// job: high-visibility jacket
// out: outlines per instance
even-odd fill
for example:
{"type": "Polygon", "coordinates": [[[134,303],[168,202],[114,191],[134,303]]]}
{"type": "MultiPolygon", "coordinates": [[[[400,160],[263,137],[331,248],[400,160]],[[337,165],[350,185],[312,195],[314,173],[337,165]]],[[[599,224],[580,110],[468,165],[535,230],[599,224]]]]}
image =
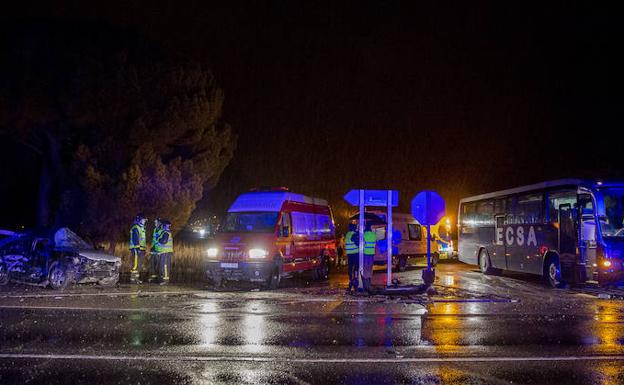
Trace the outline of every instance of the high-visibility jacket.
{"type": "Polygon", "coordinates": [[[158,242],[158,240],[162,231],[163,231],[162,225],[158,226],[159,227],[154,228],[152,238],[152,251],[155,251],[155,247],[158,242]]]}
{"type": "Polygon", "coordinates": [[[146,250],[146,235],[145,228],[136,222],[130,229],[130,237],[129,246],[130,250],[137,249],[142,250],[146,250]],[[138,240],[134,240],[133,232],[136,230],[138,234],[138,240]]]}
{"type": "Polygon", "coordinates": [[[367,255],[374,255],[375,253],[376,236],[374,232],[372,231],[365,231],[364,234],[364,254],[367,255]]]}
{"type": "Polygon", "coordinates": [[[355,242],[353,238],[357,233],[353,231],[348,231],[345,236],[345,250],[346,254],[357,254],[358,252],[358,247],[355,242]]]}
{"type": "Polygon", "coordinates": [[[154,245],[154,249],[156,253],[160,254],[169,253],[173,252],[173,238],[171,232],[166,230],[160,231],[158,239],[154,245]]]}

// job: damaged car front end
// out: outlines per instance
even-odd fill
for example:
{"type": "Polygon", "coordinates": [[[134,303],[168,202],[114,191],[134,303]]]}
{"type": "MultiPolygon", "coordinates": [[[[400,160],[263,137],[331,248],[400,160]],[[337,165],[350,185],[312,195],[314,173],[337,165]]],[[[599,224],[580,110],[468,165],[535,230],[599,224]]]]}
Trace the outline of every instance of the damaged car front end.
{"type": "Polygon", "coordinates": [[[54,289],[63,289],[72,283],[97,283],[104,286],[114,286],[119,280],[119,274],[121,263],[121,258],[103,252],[94,248],[67,228],[61,228],[50,236],[45,233],[35,233],[29,232],[8,234],[7,238],[0,240],[0,285],[4,285],[11,281],[40,286],[48,286],[54,289]]]}
{"type": "Polygon", "coordinates": [[[80,261],[75,267],[74,278],[76,283],[97,283],[103,286],[114,286],[119,280],[121,262],[120,258],[95,250],[79,250],[76,258],[80,261]]]}

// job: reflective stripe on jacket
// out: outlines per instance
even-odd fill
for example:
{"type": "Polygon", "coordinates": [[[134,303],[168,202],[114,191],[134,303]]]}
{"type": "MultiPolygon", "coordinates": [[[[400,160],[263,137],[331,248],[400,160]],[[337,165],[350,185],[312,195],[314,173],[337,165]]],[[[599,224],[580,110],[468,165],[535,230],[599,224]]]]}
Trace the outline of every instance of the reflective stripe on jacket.
{"type": "Polygon", "coordinates": [[[173,252],[173,238],[170,231],[163,230],[159,233],[159,237],[154,245],[154,249],[158,254],[169,253],[173,252]]]}
{"type": "Polygon", "coordinates": [[[152,251],[155,251],[155,247],[162,232],[163,231],[162,226],[157,226],[159,227],[154,228],[152,238],[152,251]]]}
{"type": "Polygon", "coordinates": [[[348,254],[353,254],[358,253],[358,247],[353,239],[353,236],[357,234],[356,232],[352,231],[348,231],[345,236],[345,252],[348,254]]]}
{"type": "Polygon", "coordinates": [[[146,250],[146,235],[145,228],[138,224],[134,223],[130,230],[130,236],[129,247],[131,250],[134,249],[146,250]],[[135,239],[133,233],[136,229],[138,235],[138,239],[135,239]]]}
{"type": "Polygon", "coordinates": [[[364,236],[364,254],[367,255],[374,255],[375,253],[376,236],[374,232],[370,231],[365,231],[364,236]]]}

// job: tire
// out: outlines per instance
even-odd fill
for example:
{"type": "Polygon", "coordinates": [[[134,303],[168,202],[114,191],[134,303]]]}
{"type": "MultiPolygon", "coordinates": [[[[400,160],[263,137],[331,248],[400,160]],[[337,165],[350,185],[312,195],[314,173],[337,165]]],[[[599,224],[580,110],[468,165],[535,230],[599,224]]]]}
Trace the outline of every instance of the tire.
{"type": "Polygon", "coordinates": [[[403,255],[400,255],[398,259],[397,265],[398,271],[403,272],[406,270],[407,262],[407,256],[403,255]]]}
{"type": "Polygon", "coordinates": [[[266,283],[266,288],[270,290],[273,290],[278,288],[281,280],[280,272],[278,266],[275,266],[272,271],[270,276],[267,278],[266,283]]]}
{"type": "Polygon", "coordinates": [[[224,282],[223,278],[220,276],[213,278],[211,280],[212,285],[214,289],[217,289],[223,286],[224,282]]]}
{"type": "Polygon", "coordinates": [[[8,284],[9,282],[9,276],[6,266],[3,262],[0,262],[0,286],[3,286],[8,284]]]}
{"type": "Polygon", "coordinates": [[[433,253],[431,257],[431,261],[432,267],[436,267],[439,262],[440,258],[438,253],[433,253]]]}
{"type": "Polygon", "coordinates": [[[318,266],[313,274],[315,280],[324,281],[322,280],[327,280],[329,276],[329,264],[326,257],[322,257],[320,266],[318,266]]]}
{"type": "Polygon", "coordinates": [[[559,258],[555,256],[550,256],[546,261],[544,268],[544,277],[546,282],[550,287],[555,288],[559,288],[564,286],[565,284],[561,276],[561,270],[559,260],[559,258]]]}
{"type": "Polygon", "coordinates": [[[73,275],[70,270],[62,263],[56,260],[51,266],[48,275],[48,284],[52,289],[57,290],[62,290],[66,288],[71,283],[73,275]]]}
{"type": "Polygon", "coordinates": [[[119,272],[111,277],[102,279],[97,282],[99,286],[106,287],[112,287],[116,285],[119,281],[119,272]]]}
{"type": "Polygon", "coordinates": [[[486,250],[482,249],[479,254],[479,266],[482,273],[485,274],[490,275],[495,273],[495,269],[491,267],[491,262],[488,254],[486,250]]]}

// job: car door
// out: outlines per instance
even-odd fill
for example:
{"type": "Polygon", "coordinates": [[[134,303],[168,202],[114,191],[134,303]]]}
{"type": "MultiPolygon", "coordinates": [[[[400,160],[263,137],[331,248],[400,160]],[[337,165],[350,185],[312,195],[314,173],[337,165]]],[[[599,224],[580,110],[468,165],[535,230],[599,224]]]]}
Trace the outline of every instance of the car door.
{"type": "Polygon", "coordinates": [[[289,265],[292,261],[294,257],[295,253],[295,244],[293,240],[292,233],[291,217],[289,212],[282,212],[278,225],[278,230],[277,239],[276,243],[283,257],[284,266],[286,270],[289,270],[289,265]]]}
{"type": "Polygon", "coordinates": [[[42,238],[40,239],[35,239],[33,245],[32,250],[30,254],[29,264],[31,269],[38,269],[42,275],[47,275],[49,266],[50,258],[49,239],[42,238]]]}

